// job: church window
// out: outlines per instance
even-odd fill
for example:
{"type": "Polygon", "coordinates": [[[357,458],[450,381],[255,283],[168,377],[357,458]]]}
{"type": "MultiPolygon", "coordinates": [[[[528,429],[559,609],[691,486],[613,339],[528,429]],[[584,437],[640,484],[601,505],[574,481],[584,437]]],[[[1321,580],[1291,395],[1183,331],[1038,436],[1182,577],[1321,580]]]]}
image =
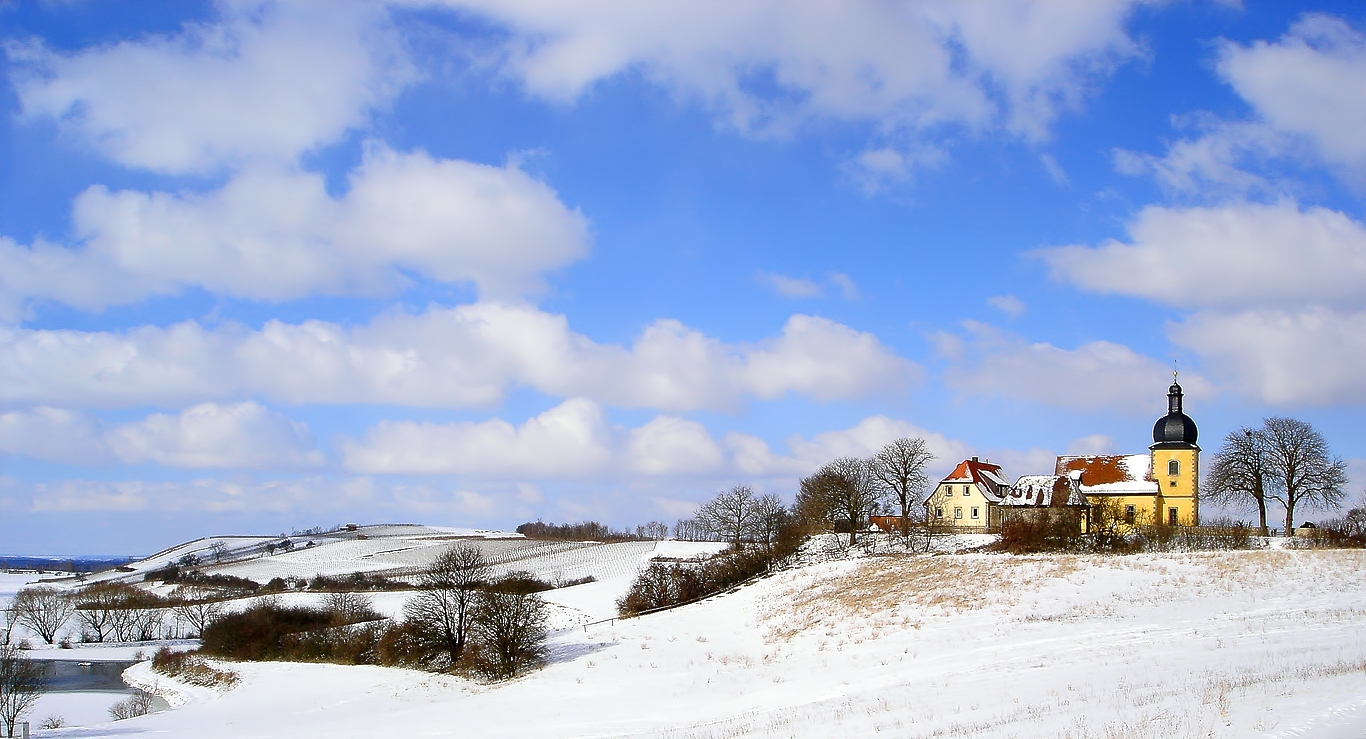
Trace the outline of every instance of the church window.
{"type": "Polygon", "coordinates": [[[1168,475],[1175,476],[1179,474],[1180,465],[1178,460],[1172,459],[1174,460],[1169,460],[1168,467],[1168,475]]]}

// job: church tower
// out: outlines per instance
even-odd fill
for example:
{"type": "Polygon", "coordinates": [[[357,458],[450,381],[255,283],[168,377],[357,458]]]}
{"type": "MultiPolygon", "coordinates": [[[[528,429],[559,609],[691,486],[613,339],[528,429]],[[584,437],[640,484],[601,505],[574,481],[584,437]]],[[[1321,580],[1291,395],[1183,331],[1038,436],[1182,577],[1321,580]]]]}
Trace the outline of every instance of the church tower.
{"type": "Polygon", "coordinates": [[[1156,422],[1153,432],[1154,443],[1150,446],[1153,478],[1158,484],[1157,510],[1160,524],[1194,526],[1199,524],[1198,499],[1199,460],[1198,431],[1192,419],[1183,412],[1183,392],[1174,372],[1174,379],[1168,393],[1168,413],[1156,422]]]}

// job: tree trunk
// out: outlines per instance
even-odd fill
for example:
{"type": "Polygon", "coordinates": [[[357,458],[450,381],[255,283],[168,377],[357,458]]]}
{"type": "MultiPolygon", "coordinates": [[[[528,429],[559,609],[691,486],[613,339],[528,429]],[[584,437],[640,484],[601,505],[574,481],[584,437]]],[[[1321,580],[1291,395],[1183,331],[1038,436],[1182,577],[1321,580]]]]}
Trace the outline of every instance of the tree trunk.
{"type": "Polygon", "coordinates": [[[1285,507],[1286,507],[1286,526],[1284,535],[1288,537],[1293,537],[1293,525],[1294,499],[1289,496],[1287,496],[1285,507]]]}
{"type": "Polygon", "coordinates": [[[1260,536],[1264,537],[1268,536],[1267,516],[1265,496],[1262,480],[1257,479],[1255,483],[1255,496],[1258,507],[1260,536]]]}

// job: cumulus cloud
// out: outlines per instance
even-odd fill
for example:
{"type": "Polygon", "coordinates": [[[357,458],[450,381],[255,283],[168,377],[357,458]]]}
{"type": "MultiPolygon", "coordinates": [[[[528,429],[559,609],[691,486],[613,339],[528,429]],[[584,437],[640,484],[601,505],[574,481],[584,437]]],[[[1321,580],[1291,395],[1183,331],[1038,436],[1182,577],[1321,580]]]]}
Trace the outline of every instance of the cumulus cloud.
{"type": "Polygon", "coordinates": [[[345,470],[363,474],[451,474],[485,479],[626,481],[636,479],[796,479],[839,456],[870,456],[890,441],[902,437],[924,437],[942,465],[951,466],[971,451],[965,444],[912,424],[880,415],[866,418],[853,427],[820,433],[808,438],[795,434],[784,440],[785,450],[774,451],[763,438],[731,431],[718,440],[698,421],[662,414],[635,428],[612,426],[599,404],[575,397],[516,426],[501,419],[439,424],[427,422],[382,421],[357,439],[344,439],[339,446],[345,470]]]}
{"type": "Polygon", "coordinates": [[[96,464],[153,462],[162,466],[185,469],[273,469],[317,467],[325,461],[306,425],[293,421],[252,401],[226,405],[204,403],[173,414],[152,414],[139,421],[116,425],[101,423],[82,413],[46,407],[0,414],[0,451],[51,461],[75,464],[96,464]]]}
{"type": "Polygon", "coordinates": [[[1043,249],[1035,253],[1048,264],[1054,277],[1098,293],[1130,295],[1179,306],[1206,307],[1240,307],[1311,302],[1341,306],[1359,306],[1366,302],[1366,225],[1338,211],[1320,207],[1302,208],[1291,201],[1272,204],[1236,203],[1212,207],[1176,208],[1153,206],[1144,209],[1129,227],[1129,242],[1111,241],[1096,247],[1076,245],[1043,249]]]}
{"type": "Polygon", "coordinates": [[[633,70],[685,99],[700,99],[736,128],[754,133],[782,132],[813,118],[877,123],[881,128],[917,132],[946,122],[976,128],[1000,123],[1029,137],[1041,137],[1059,108],[1074,104],[1094,76],[1138,51],[1122,27],[1135,2],[1118,0],[1078,3],[1050,0],[830,4],[813,0],[771,0],[743,3],[651,2],[558,3],[541,0],[446,0],[441,4],[488,19],[510,30],[502,69],[536,95],[561,102],[575,99],[601,80],[633,70]]]}
{"type": "Polygon", "coordinates": [[[310,476],[301,479],[261,481],[213,479],[164,482],[137,480],[106,481],[73,479],[10,486],[6,497],[33,513],[172,512],[206,512],[212,514],[303,511],[315,512],[339,509],[358,504],[371,504],[389,496],[390,490],[377,490],[377,485],[369,478],[330,479],[319,476],[310,476]]]}
{"type": "Polygon", "coordinates": [[[0,402],[12,405],[68,405],[111,408],[144,405],[177,405],[260,396],[284,403],[374,403],[429,407],[467,407],[494,404],[514,387],[529,387],[557,397],[587,397],[607,405],[681,410],[735,408],[751,398],[776,399],[792,394],[827,402],[897,391],[919,377],[920,367],[896,355],[873,335],[818,317],[793,315],[777,336],[749,344],[725,344],[669,319],[649,324],[631,346],[599,344],[569,329],[567,318],[524,305],[478,303],[449,308],[434,306],[419,314],[390,313],[354,329],[320,321],[291,324],[273,320],[257,331],[231,326],[209,329],[191,321],[164,328],[146,326],[116,333],[0,328],[0,402]]]}
{"type": "Polygon", "coordinates": [[[0,413],[0,452],[15,454],[48,461],[78,464],[98,464],[108,462],[111,458],[95,424],[87,415],[65,409],[41,407],[33,409],[0,413]]]}
{"type": "Polygon", "coordinates": [[[237,174],[221,189],[205,195],[111,191],[96,185],[75,198],[72,220],[81,245],[72,249],[41,242],[26,248],[0,237],[0,318],[16,316],[27,303],[47,299],[90,311],[196,286],[213,293],[277,302],[317,294],[364,295],[391,292],[408,282],[405,272],[448,283],[472,283],[491,296],[512,296],[536,289],[542,273],[585,256],[589,238],[585,218],[562,204],[550,188],[513,166],[495,167],[454,160],[436,160],[421,152],[400,154],[379,143],[368,147],[363,164],[350,176],[348,192],[337,199],[327,193],[322,176],[290,169],[256,168],[237,174]]]}
{"type": "MultiPolygon", "coordinates": [[[[935,337],[941,354],[952,362],[945,372],[945,383],[964,394],[1013,398],[1080,410],[1107,409],[1133,413],[1151,412],[1170,375],[1169,365],[1138,353],[1125,346],[1107,341],[1089,342],[1073,349],[1061,348],[1046,342],[1031,342],[987,325],[965,321],[966,335],[945,334],[935,337]]],[[[1190,394],[1207,395],[1213,391],[1211,385],[1200,376],[1183,374],[1182,381],[1190,394]]]]}
{"type": "Polygon", "coordinates": [[[262,158],[287,161],[306,151],[338,140],[349,129],[367,125],[370,111],[384,105],[417,76],[396,33],[388,27],[382,9],[365,3],[335,2],[324,5],[263,2],[219,3],[220,18],[215,23],[187,24],[181,31],[63,54],[35,43],[8,47],[8,56],[19,66],[13,81],[25,117],[55,119],[63,131],[123,165],[172,174],[205,172],[262,158]]]}
{"type": "Polygon", "coordinates": [[[138,422],[123,425],[113,429],[105,436],[106,442],[116,457],[124,463],[153,462],[165,466],[189,469],[222,468],[257,469],[306,467],[321,466],[323,458],[305,424],[293,421],[254,402],[230,404],[203,403],[176,414],[153,414],[138,422]]]}
{"type": "Polygon", "coordinates": [[[1301,18],[1277,42],[1258,41],[1246,46],[1229,41],[1223,44],[1218,65],[1219,74],[1255,109],[1261,119],[1280,131],[1302,136],[1311,141],[1325,163],[1349,166],[1361,173],[1366,166],[1366,117],[1366,35],[1339,18],[1312,13],[1301,18]]]}
{"type": "Polygon", "coordinates": [[[362,440],[347,440],[340,446],[345,469],[362,473],[438,473],[497,477],[513,475],[525,480],[547,477],[578,477],[600,470],[609,459],[611,442],[603,411],[597,404],[581,399],[571,399],[516,427],[500,419],[449,424],[424,422],[384,421],[371,428],[362,440]]]}
{"type": "Polygon", "coordinates": [[[1259,40],[1247,45],[1223,41],[1216,66],[1219,76],[1250,105],[1253,114],[1247,120],[1228,120],[1203,112],[1173,118],[1177,129],[1195,129],[1194,133],[1174,141],[1161,156],[1119,149],[1115,155],[1116,168],[1126,174],[1151,175],[1172,194],[1205,198],[1275,195],[1296,191],[1295,181],[1279,176],[1271,164],[1325,166],[1359,185],[1366,171],[1366,79],[1366,35],[1340,19],[1312,13],[1301,18],[1276,42],[1259,40]]]}
{"type": "Polygon", "coordinates": [[[1268,308],[1229,312],[1199,312],[1170,327],[1172,340],[1203,356],[1205,363],[1245,395],[1279,406],[1320,405],[1366,402],[1366,313],[1311,306],[1285,309],[1268,308]]]}

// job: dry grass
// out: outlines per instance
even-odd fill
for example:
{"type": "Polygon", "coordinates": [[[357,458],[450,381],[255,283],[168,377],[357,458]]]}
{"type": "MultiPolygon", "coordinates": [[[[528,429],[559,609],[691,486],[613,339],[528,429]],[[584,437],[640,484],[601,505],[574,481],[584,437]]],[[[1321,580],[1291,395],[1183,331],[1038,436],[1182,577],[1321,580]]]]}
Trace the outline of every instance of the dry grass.
{"type": "Polygon", "coordinates": [[[935,556],[871,557],[856,564],[852,572],[834,573],[794,586],[779,596],[779,606],[760,617],[769,622],[768,641],[787,640],[799,633],[821,627],[846,629],[851,619],[881,618],[874,625],[917,628],[920,622],[907,613],[946,615],[981,609],[993,605],[1008,605],[1049,582],[1072,575],[1084,565],[1077,556],[1032,556],[1016,557],[983,555],[935,556]]]}

